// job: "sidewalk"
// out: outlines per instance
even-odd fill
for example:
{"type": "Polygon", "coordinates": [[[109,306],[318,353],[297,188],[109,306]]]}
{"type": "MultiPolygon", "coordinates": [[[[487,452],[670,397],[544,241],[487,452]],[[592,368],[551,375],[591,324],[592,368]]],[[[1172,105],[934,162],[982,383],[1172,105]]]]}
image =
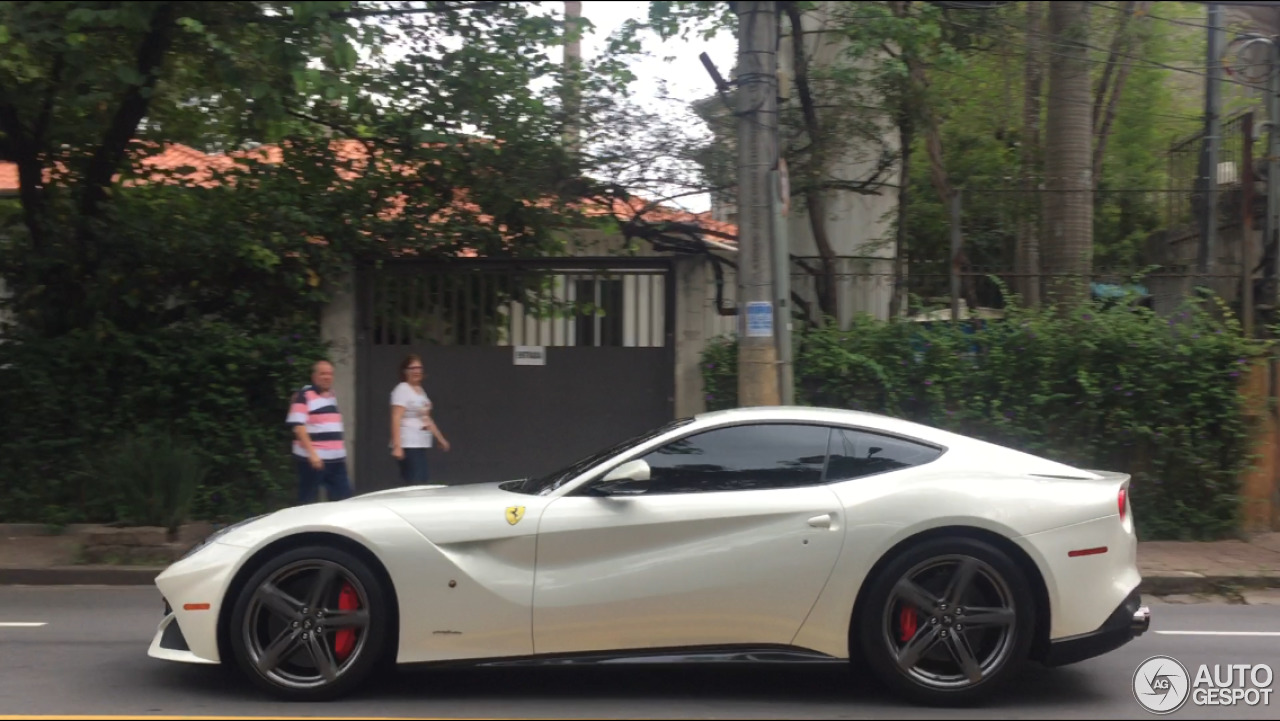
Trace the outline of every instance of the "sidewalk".
{"type": "MultiPolygon", "coordinates": [[[[1247,542],[1236,540],[1209,542],[1139,542],[1138,560],[1143,579],[1142,590],[1144,594],[1159,596],[1217,595],[1245,601],[1253,589],[1280,589],[1280,533],[1257,534],[1247,542]]],[[[84,538],[96,527],[71,527],[60,535],[51,535],[40,525],[0,525],[0,585],[150,585],[164,565],[82,564],[84,538]]],[[[211,528],[184,530],[182,545],[189,547],[211,528]]]]}

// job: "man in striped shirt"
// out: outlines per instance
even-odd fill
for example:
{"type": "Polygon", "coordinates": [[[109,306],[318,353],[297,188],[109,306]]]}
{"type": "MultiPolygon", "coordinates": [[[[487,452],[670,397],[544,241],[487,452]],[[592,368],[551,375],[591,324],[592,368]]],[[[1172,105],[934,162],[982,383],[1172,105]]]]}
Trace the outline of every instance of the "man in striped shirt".
{"type": "Polygon", "coordinates": [[[342,500],[351,496],[352,492],[347,471],[342,418],[332,389],[334,370],[332,364],[322,360],[313,365],[312,383],[302,388],[294,395],[286,421],[295,435],[292,448],[299,478],[299,502],[304,504],[316,501],[321,484],[327,488],[329,501],[342,500]]]}

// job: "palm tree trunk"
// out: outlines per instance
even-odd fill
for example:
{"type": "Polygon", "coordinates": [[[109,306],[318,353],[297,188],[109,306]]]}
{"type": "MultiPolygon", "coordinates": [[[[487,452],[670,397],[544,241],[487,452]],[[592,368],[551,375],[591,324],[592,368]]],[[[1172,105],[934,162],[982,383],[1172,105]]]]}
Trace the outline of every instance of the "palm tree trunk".
{"type": "Polygon", "coordinates": [[[1088,2],[1057,0],[1049,4],[1048,31],[1050,48],[1048,114],[1046,126],[1046,188],[1045,207],[1047,236],[1044,251],[1045,269],[1051,279],[1045,288],[1048,303],[1070,307],[1087,301],[1093,254],[1092,152],[1093,148],[1092,97],[1088,57],[1088,2]]]}
{"type": "Polygon", "coordinates": [[[1037,194],[1037,161],[1041,144],[1040,121],[1043,73],[1041,48],[1041,37],[1045,3],[1036,0],[1027,3],[1026,55],[1024,85],[1023,129],[1021,141],[1021,158],[1022,172],[1017,243],[1015,253],[1015,265],[1018,281],[1014,286],[1026,306],[1035,308],[1040,305],[1041,288],[1040,227],[1036,211],[1039,201],[1037,194]]]}

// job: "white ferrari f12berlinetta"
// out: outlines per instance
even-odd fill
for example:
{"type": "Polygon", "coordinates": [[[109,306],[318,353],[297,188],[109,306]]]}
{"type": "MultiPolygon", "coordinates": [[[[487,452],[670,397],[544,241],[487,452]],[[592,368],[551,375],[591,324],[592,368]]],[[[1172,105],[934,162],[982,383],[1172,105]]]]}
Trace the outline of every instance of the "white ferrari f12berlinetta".
{"type": "Polygon", "coordinates": [[[169,661],[236,665],[249,680],[288,699],[330,699],[359,687],[376,669],[412,664],[481,664],[682,655],[750,654],[852,661],[913,702],[948,705],[981,701],[1014,678],[1029,662],[1057,666],[1108,653],[1145,632],[1151,618],[1141,603],[1128,475],[1077,468],[939,429],[874,414],[821,408],[769,407],[707,413],[652,429],[545,476],[452,487],[424,486],[369,493],[339,502],[292,507],[223,528],[157,576],[165,610],[148,655],[169,661]]]}

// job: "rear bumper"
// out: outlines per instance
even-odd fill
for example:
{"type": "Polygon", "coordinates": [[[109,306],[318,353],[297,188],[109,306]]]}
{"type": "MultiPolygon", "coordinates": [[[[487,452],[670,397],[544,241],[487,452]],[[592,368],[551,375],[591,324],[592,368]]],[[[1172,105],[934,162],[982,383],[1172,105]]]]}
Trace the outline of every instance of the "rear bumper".
{"type": "Polygon", "coordinates": [[[1099,629],[1089,633],[1052,642],[1043,663],[1048,666],[1063,666],[1099,656],[1120,648],[1149,629],[1151,616],[1150,608],[1141,604],[1141,595],[1136,589],[1120,604],[1099,629]]]}

